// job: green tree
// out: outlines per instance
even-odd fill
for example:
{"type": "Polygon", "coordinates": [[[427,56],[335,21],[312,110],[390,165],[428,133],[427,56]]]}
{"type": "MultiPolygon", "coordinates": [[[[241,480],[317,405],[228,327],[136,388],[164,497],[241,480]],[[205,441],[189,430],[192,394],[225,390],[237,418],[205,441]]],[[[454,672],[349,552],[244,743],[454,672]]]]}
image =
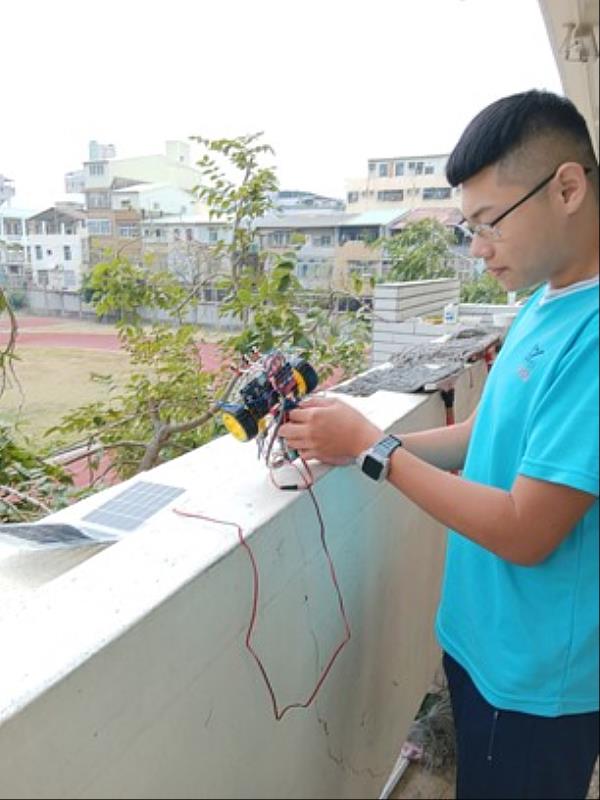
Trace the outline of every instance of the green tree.
{"type": "Polygon", "coordinates": [[[386,280],[409,281],[447,277],[453,277],[456,273],[446,265],[451,253],[450,246],[453,242],[453,234],[437,220],[427,218],[407,225],[399,234],[389,239],[379,240],[378,245],[382,247],[384,255],[391,263],[391,270],[386,280]]]}
{"type": "Polygon", "coordinates": [[[53,431],[84,444],[96,463],[108,452],[110,465],[124,478],[199,446],[221,432],[217,403],[229,397],[237,381],[227,366],[239,364],[240,356],[256,348],[263,352],[277,347],[309,357],[323,379],[337,367],[346,375],[365,365],[369,326],[368,312],[336,315],[331,295],[317,302],[305,294],[295,276],[295,252],[275,257],[272,266],[265,271],[266,255],[256,248],[255,222],[270,208],[270,194],[277,186],[273,170],[260,165],[260,157],[273,151],[258,142],[258,135],[212,141],[196,138],[208,150],[199,163],[207,182],[197,193],[207,203],[212,217],[231,224],[231,240],[215,243],[213,256],[229,264],[229,274],[220,277],[217,286],[227,295],[220,311],[243,320],[243,330],[229,337],[223,344],[224,369],[209,372],[199,360],[197,327],[184,321],[201,296],[205,280],[200,275],[184,285],[171,273],[153,270],[150,265],[135,265],[119,254],[93,268],[85,285],[98,314],[117,314],[117,325],[123,349],[129,354],[133,371],[124,389],[119,389],[110,376],[93,376],[106,387],[105,399],[72,411],[53,431]],[[161,311],[165,322],[146,323],[142,317],[142,309],[161,311]],[[225,176],[238,169],[238,181],[225,176]],[[220,156],[226,161],[224,168],[216,161],[220,156]]]}
{"type": "Polygon", "coordinates": [[[495,279],[486,272],[484,273],[470,281],[467,281],[462,284],[460,294],[460,300],[464,303],[474,303],[507,304],[507,292],[495,279]]]}

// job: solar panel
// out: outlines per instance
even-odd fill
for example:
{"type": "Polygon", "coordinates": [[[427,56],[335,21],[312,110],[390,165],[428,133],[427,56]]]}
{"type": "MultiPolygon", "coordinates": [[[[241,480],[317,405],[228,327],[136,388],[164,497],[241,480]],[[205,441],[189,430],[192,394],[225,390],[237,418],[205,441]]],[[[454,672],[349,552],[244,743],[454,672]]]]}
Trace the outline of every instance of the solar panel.
{"type": "Polygon", "coordinates": [[[122,531],[132,531],[141,525],[175,498],[184,492],[183,488],[142,481],[140,481],[114,497],[85,516],[82,521],[87,522],[122,531]]]}
{"type": "Polygon", "coordinates": [[[5,536],[37,546],[53,546],[57,545],[74,546],[81,544],[89,544],[94,543],[94,539],[89,536],[84,532],[71,525],[60,523],[15,523],[0,525],[0,540],[5,541],[5,536]]]}

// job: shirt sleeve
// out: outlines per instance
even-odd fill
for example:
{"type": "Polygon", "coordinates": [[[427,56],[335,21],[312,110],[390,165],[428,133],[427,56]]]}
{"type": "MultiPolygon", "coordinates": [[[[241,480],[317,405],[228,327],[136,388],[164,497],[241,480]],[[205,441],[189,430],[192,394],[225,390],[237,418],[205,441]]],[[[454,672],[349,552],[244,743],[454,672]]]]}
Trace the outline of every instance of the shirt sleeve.
{"type": "Polygon", "coordinates": [[[563,359],[539,403],[529,426],[526,449],[518,473],[532,478],[565,485],[598,496],[599,492],[599,429],[598,334],[597,330],[581,338],[563,359]]]}

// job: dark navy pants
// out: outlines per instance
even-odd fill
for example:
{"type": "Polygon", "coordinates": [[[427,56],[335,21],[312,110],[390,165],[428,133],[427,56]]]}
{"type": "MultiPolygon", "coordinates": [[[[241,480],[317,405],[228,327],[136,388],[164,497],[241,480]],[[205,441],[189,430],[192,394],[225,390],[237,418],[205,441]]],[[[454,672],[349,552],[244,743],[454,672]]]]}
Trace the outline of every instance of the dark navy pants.
{"type": "Polygon", "coordinates": [[[597,712],[556,717],[552,718],[496,709],[481,696],[466,671],[449,654],[444,654],[444,668],[447,675],[456,729],[457,747],[457,774],[456,797],[460,800],[544,800],[585,798],[599,747],[599,716],[597,712]]]}

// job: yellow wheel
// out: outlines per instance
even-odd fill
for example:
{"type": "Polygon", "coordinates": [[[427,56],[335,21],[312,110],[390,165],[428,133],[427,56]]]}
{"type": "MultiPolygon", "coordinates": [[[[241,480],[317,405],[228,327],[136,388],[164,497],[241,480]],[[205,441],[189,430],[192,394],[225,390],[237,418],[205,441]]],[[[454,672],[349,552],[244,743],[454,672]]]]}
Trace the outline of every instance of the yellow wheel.
{"type": "Polygon", "coordinates": [[[312,366],[304,359],[294,359],[291,363],[293,374],[296,381],[299,396],[303,396],[313,391],[318,386],[318,377],[316,372],[312,366]]]}
{"type": "Polygon", "coordinates": [[[303,376],[298,370],[294,369],[292,371],[296,384],[298,390],[298,394],[301,396],[307,394],[307,386],[303,376]]]}
{"type": "Polygon", "coordinates": [[[222,420],[224,425],[230,434],[240,441],[244,442],[253,439],[257,434],[259,429],[256,420],[244,406],[237,406],[234,404],[228,404],[228,408],[222,412],[222,420]]]}

